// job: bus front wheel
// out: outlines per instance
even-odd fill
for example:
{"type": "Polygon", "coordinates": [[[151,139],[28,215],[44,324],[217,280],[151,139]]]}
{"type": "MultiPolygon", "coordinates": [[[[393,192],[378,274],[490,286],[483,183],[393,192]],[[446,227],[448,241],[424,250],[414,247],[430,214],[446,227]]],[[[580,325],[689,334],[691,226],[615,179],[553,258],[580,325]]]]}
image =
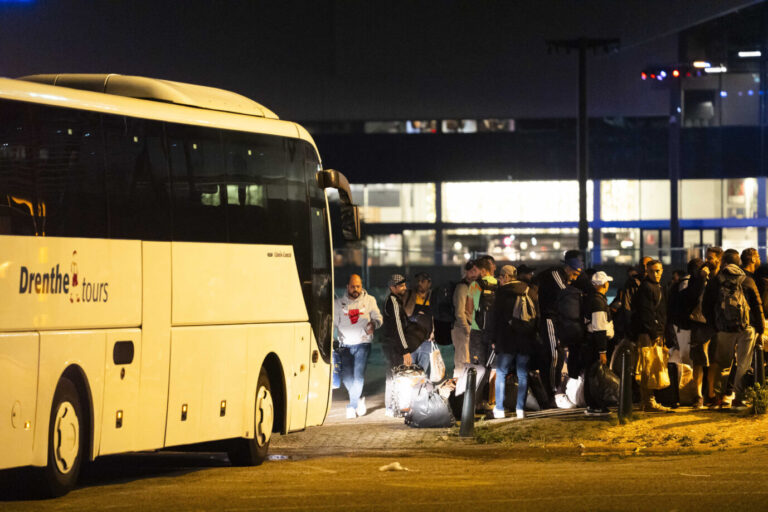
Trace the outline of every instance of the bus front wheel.
{"type": "Polygon", "coordinates": [[[42,468],[42,490],[48,497],[57,497],[68,493],[76,484],[80,471],[83,456],[84,436],[83,430],[84,425],[82,409],[78,392],[72,380],[62,376],[54,394],[49,426],[47,467],[42,468]]]}
{"type": "Polygon", "coordinates": [[[228,451],[228,455],[232,464],[236,466],[252,466],[259,465],[266,459],[275,419],[275,413],[269,378],[266,370],[262,368],[258,380],[255,401],[254,424],[254,437],[237,439],[233,441],[228,451]]]}

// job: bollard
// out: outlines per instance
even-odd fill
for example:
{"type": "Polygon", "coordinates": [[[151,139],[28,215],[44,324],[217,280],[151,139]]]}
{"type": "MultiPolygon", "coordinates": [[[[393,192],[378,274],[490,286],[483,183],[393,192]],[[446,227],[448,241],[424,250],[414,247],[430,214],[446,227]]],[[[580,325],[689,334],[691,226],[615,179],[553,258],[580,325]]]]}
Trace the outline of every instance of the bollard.
{"type": "Polygon", "coordinates": [[[469,368],[467,372],[467,380],[463,403],[459,437],[473,437],[474,433],[475,396],[476,380],[476,368],[469,368]]]}
{"type": "Polygon", "coordinates": [[[621,358],[620,392],[618,413],[619,421],[623,424],[630,420],[632,415],[632,389],[630,361],[631,361],[630,352],[627,350],[622,353],[621,358]]]}
{"type": "Polygon", "coordinates": [[[764,354],[762,345],[755,348],[754,355],[754,369],[755,383],[760,385],[762,388],[765,384],[765,377],[764,354]]]}

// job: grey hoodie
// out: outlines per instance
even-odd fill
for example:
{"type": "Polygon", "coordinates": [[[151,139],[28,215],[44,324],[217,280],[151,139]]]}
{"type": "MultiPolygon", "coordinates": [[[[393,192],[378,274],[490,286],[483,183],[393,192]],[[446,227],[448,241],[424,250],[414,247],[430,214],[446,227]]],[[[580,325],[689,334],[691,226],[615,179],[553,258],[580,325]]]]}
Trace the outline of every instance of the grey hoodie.
{"type": "Polygon", "coordinates": [[[343,296],[335,299],[334,304],[334,322],[338,332],[339,341],[343,345],[356,345],[362,343],[370,343],[373,335],[368,335],[365,330],[367,325],[371,320],[377,329],[382,325],[382,317],[374,297],[368,295],[364,289],[356,300],[352,298],[345,292],[343,296]]]}

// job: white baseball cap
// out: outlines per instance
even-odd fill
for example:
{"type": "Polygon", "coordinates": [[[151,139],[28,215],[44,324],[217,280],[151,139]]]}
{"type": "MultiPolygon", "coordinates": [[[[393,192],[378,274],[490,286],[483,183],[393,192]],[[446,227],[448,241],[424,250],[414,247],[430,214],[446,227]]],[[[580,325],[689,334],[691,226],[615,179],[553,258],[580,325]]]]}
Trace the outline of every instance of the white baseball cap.
{"type": "Polygon", "coordinates": [[[597,271],[592,277],[591,281],[592,285],[597,286],[602,286],[606,283],[613,281],[613,277],[609,276],[603,271],[597,271]]]}

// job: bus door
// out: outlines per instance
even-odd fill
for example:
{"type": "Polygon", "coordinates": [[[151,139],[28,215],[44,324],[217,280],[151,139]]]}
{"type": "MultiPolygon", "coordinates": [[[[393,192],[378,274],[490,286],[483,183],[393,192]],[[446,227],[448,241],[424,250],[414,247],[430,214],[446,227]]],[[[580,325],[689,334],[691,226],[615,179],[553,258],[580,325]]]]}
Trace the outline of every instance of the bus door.
{"type": "Polygon", "coordinates": [[[312,243],[311,282],[311,294],[309,304],[309,320],[316,343],[310,350],[309,357],[310,374],[307,425],[317,425],[323,422],[327,412],[330,393],[330,356],[332,329],[333,288],[327,210],[319,201],[312,201],[310,209],[310,226],[312,243]]]}

